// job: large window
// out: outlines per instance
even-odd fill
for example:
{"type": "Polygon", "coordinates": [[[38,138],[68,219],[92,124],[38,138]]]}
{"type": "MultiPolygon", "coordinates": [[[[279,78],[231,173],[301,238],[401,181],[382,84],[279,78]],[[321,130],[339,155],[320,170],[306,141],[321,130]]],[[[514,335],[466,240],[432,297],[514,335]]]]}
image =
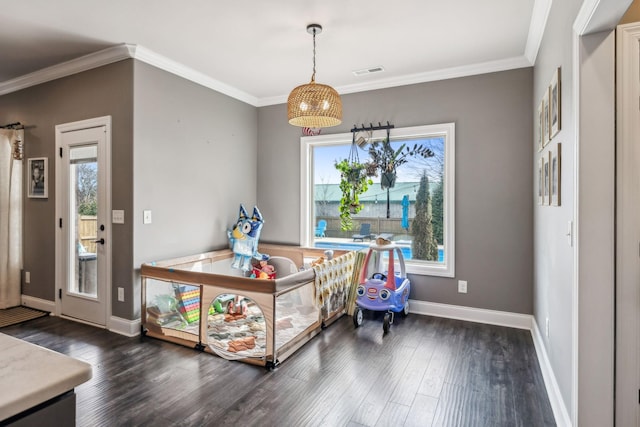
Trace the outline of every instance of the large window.
{"type": "Polygon", "coordinates": [[[353,249],[366,248],[371,240],[382,237],[392,241],[402,248],[408,273],[454,277],[455,273],[454,202],[455,124],[446,124],[391,129],[389,143],[385,148],[386,130],[356,134],[356,145],[352,133],[301,137],[301,242],[302,246],[339,249],[353,249]],[[344,188],[341,184],[343,174],[335,166],[342,160],[355,161],[369,167],[366,190],[358,195],[357,203],[349,210],[345,202],[354,203],[351,197],[345,198],[344,188]],[[393,158],[403,157],[405,161],[395,165],[394,174],[385,174],[381,159],[374,154],[386,151],[393,158]]]}

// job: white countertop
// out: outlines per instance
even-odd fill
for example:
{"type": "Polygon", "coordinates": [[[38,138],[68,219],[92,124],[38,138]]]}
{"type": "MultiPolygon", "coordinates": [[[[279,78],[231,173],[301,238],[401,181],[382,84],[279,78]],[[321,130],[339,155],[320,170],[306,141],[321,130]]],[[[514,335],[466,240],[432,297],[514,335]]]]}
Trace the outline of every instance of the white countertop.
{"type": "Polygon", "coordinates": [[[92,378],[92,368],[90,364],[7,335],[0,333],[0,421],[12,416],[64,393],[92,378]]]}

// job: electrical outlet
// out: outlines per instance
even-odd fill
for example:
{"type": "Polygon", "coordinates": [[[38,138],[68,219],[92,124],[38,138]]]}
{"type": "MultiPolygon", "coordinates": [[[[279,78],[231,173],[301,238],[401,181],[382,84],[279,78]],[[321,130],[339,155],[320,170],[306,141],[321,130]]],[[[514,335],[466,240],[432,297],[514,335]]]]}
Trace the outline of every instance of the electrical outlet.
{"type": "Polygon", "coordinates": [[[122,287],[118,287],[118,301],[123,302],[125,301],[124,292],[124,288],[122,287]]]}
{"type": "Polygon", "coordinates": [[[548,316],[546,319],[545,330],[545,334],[547,338],[549,337],[550,333],[550,322],[548,316]]]}
{"type": "Polygon", "coordinates": [[[30,283],[30,273],[31,272],[27,271],[25,273],[25,283],[28,284],[30,283]]]}
{"type": "Polygon", "coordinates": [[[467,281],[459,280],[458,285],[458,292],[461,293],[467,293],[467,281]]]}

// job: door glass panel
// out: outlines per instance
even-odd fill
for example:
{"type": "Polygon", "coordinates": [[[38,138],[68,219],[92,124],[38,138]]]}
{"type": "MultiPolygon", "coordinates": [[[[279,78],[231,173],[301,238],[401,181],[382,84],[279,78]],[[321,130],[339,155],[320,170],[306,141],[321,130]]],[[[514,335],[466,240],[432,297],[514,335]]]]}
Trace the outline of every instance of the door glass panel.
{"type": "Polygon", "coordinates": [[[97,298],[97,280],[99,243],[96,242],[98,234],[98,220],[97,216],[98,208],[98,179],[97,144],[93,144],[70,148],[69,179],[69,207],[70,211],[69,241],[75,244],[69,245],[70,273],[66,291],[90,298],[97,298]]]}

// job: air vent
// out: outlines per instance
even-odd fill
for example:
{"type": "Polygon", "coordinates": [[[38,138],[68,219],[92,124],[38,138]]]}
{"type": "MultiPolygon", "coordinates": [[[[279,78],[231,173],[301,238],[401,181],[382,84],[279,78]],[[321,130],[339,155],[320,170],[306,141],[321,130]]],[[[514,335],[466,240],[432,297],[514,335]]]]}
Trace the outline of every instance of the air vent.
{"type": "Polygon", "coordinates": [[[354,76],[360,76],[375,73],[383,72],[384,68],[381,66],[376,66],[378,67],[374,67],[363,69],[353,71],[354,76]]]}

